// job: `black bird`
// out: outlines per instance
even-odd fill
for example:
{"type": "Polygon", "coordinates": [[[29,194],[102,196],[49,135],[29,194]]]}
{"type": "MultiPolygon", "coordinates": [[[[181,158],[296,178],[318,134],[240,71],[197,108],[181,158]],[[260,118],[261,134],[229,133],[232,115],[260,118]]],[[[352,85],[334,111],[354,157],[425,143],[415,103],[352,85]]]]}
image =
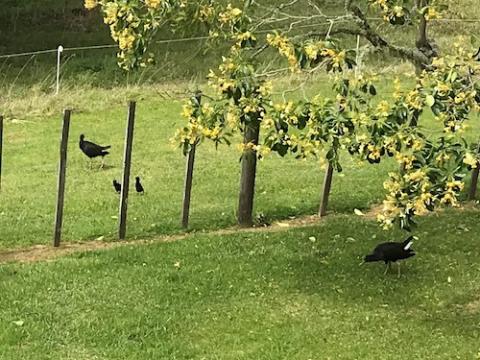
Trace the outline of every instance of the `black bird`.
{"type": "Polygon", "coordinates": [[[144,189],[140,181],[140,177],[137,176],[135,179],[136,179],[135,186],[136,192],[140,194],[144,194],[144,189]]]}
{"type": "MultiPolygon", "coordinates": [[[[101,146],[89,141],[86,141],[85,138],[84,134],[81,134],[80,137],[79,146],[83,153],[91,159],[101,156],[102,158],[102,163],[101,167],[103,168],[104,164],[104,156],[108,155],[110,153],[106,150],[110,148],[112,146],[101,146]]],[[[91,167],[91,162],[90,165],[91,167]]]]}
{"type": "Polygon", "coordinates": [[[121,191],[121,184],[119,182],[118,183],[116,179],[113,180],[113,185],[115,189],[116,193],[118,193],[118,195],[121,191]]]}
{"type": "MultiPolygon", "coordinates": [[[[364,262],[384,261],[386,265],[386,269],[384,274],[386,274],[392,262],[396,262],[398,260],[406,259],[415,255],[414,251],[411,248],[414,239],[417,239],[413,236],[411,236],[401,243],[397,242],[388,242],[382,243],[376,246],[372,254],[366,255],[364,259],[364,262]]],[[[398,263],[398,276],[400,276],[400,263],[398,263]]]]}
{"type": "Polygon", "coordinates": [[[191,102],[197,103],[195,104],[199,106],[201,105],[201,101],[202,97],[203,94],[201,90],[196,90],[194,94],[191,99],[193,101],[191,102]]]}
{"type": "Polygon", "coordinates": [[[256,219],[259,225],[265,227],[271,226],[271,224],[268,219],[266,215],[265,214],[261,212],[256,215],[256,219]]]}

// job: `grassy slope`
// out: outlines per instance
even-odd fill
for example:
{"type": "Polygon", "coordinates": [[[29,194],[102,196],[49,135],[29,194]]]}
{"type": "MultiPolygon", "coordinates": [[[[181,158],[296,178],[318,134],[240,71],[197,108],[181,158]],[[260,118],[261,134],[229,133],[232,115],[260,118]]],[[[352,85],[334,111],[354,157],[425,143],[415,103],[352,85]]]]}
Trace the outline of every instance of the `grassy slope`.
{"type": "Polygon", "coordinates": [[[359,268],[360,258],[386,236],[375,224],[356,217],[338,216],[330,218],[318,226],[275,233],[242,233],[220,237],[197,235],[187,241],[123,248],[102,252],[80,254],[49,263],[0,266],[0,357],[5,360],[22,358],[51,359],[373,359],[474,359],[478,356],[480,339],[479,316],[480,272],[476,262],[480,255],[479,247],[475,245],[479,228],[477,212],[449,213],[422,219],[421,240],[415,246],[418,255],[404,264],[402,277],[398,280],[394,272],[383,278],[383,264],[369,264],[359,268]],[[23,321],[23,326],[15,325],[16,321],[23,321]]]}

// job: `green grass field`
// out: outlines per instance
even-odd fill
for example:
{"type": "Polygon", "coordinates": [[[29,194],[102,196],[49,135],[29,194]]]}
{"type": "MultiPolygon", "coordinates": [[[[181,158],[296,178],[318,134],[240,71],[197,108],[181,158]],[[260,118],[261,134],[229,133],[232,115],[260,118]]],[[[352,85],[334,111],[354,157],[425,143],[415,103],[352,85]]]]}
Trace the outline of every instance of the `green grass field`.
{"type": "MultiPolygon", "coordinates": [[[[2,191],[0,195],[0,249],[51,243],[56,195],[56,187],[62,107],[74,108],[69,143],[64,228],[63,241],[75,241],[102,238],[107,241],[116,239],[119,196],[113,191],[112,179],[121,179],[126,115],[126,100],[131,97],[138,100],[137,118],[134,144],[132,176],[140,175],[146,188],[146,196],[137,196],[132,189],[129,205],[128,237],[134,239],[181,232],[180,217],[185,161],[181,151],[170,144],[169,140],[184,120],[180,116],[182,100],[162,99],[165,88],[142,87],[129,89],[123,88],[108,91],[100,89],[85,89],[81,91],[67,91],[58,96],[24,96],[12,104],[4,132],[4,151],[2,191]],[[111,154],[106,159],[107,167],[99,170],[99,161],[90,170],[89,159],[78,149],[78,139],[81,132],[96,143],[112,145],[111,154]]],[[[255,212],[264,214],[271,220],[316,213],[323,179],[323,173],[317,160],[299,161],[289,157],[282,158],[272,155],[259,163],[256,191],[255,212]]],[[[194,178],[191,220],[191,230],[210,230],[234,225],[239,191],[239,153],[235,146],[216,149],[208,142],[199,147],[194,178]]],[[[381,201],[384,195],[382,183],[396,164],[386,161],[379,165],[360,163],[345,153],[343,160],[345,171],[335,176],[330,205],[330,210],[335,213],[353,214],[354,208],[367,209],[381,201]]],[[[308,90],[328,94],[328,87],[320,77],[317,84],[308,90]]],[[[480,131],[480,125],[472,119],[469,135],[474,140],[480,131]]],[[[423,126],[431,127],[434,121],[427,116],[423,126]]],[[[277,84],[283,87],[285,79],[277,84]]]]}
{"type": "MultiPolygon", "coordinates": [[[[92,239],[104,236],[107,241],[116,238],[118,205],[119,199],[111,184],[113,178],[121,179],[126,113],[126,95],[118,89],[114,94],[99,90],[76,94],[83,97],[73,104],[74,110],[70,132],[67,177],[64,236],[65,241],[92,239]],[[112,144],[111,155],[106,158],[107,168],[100,171],[97,163],[93,170],[89,169],[89,161],[78,148],[78,138],[81,133],[100,144],[112,144]]],[[[61,122],[61,107],[71,103],[60,98],[49,108],[53,115],[36,117],[32,115],[7,121],[5,131],[3,182],[0,207],[0,248],[15,247],[48,243],[51,239],[55,205],[59,141],[61,122]]],[[[129,237],[147,237],[152,235],[174,233],[181,230],[179,225],[185,160],[180,150],[170,144],[169,139],[184,120],[180,116],[182,102],[178,100],[160,100],[154,90],[146,88],[133,95],[139,100],[135,134],[132,176],[140,175],[147,190],[144,197],[132,193],[129,205],[129,237]]],[[[220,228],[234,224],[238,196],[240,152],[234,147],[222,147],[217,151],[210,143],[204,143],[198,151],[194,181],[191,220],[191,227],[196,230],[220,228]]],[[[318,205],[323,175],[317,160],[302,161],[272,156],[259,163],[258,180],[256,190],[256,212],[262,212],[272,219],[315,213],[318,205]]],[[[351,213],[354,208],[366,208],[382,199],[382,182],[390,166],[369,166],[360,164],[346,156],[346,171],[336,177],[331,202],[331,211],[351,213]]]]}
{"type": "MultiPolygon", "coordinates": [[[[303,226],[287,225],[287,220],[317,213],[323,176],[319,160],[298,161],[273,155],[258,163],[254,213],[263,213],[270,222],[280,221],[282,226],[245,231],[221,230],[235,226],[240,174],[239,153],[235,146],[216,149],[207,142],[197,150],[189,235],[167,243],[165,235],[181,234],[180,219],[185,159],[168,141],[183,121],[180,115],[183,100],[198,86],[204,88],[204,74],[218,62],[219,48],[203,54],[204,44],[184,42],[156,46],[158,66],[126,76],[116,67],[113,50],[73,51],[64,53],[61,94],[53,96],[55,54],[0,60],[0,113],[5,115],[2,188],[0,194],[0,359],[104,360],[113,359],[217,360],[424,359],[480,359],[480,249],[477,243],[480,230],[478,202],[461,209],[446,209],[419,219],[414,257],[402,263],[402,276],[397,278],[395,266],[385,277],[383,263],[360,265],[363,257],[382,241],[402,241],[406,234],[397,229],[385,233],[372,218],[354,215],[354,209],[368,210],[384,199],[383,182],[396,163],[386,161],[379,165],[362,164],[345,153],[342,163],[345,172],[335,175],[327,218],[303,226]],[[63,242],[70,243],[97,240],[110,244],[117,239],[119,197],[112,188],[112,179],[121,179],[127,100],[138,100],[132,176],[142,176],[146,196],[136,196],[132,183],[128,216],[127,245],[31,262],[2,262],[2,255],[52,243],[62,109],[73,108],[69,144],[63,242]],[[89,169],[89,162],[77,146],[81,132],[90,140],[112,147],[105,169],[89,169]]],[[[108,33],[97,17],[76,19],[70,10],[83,6],[81,0],[44,0],[40,2],[7,0],[5,11],[0,12],[0,54],[55,48],[59,44],[70,47],[110,43],[108,33]]],[[[368,58],[364,68],[381,72],[381,95],[389,97],[394,74],[400,75],[408,88],[411,68],[403,63],[388,68],[390,59],[381,57],[374,62],[368,58]]],[[[452,43],[455,35],[471,35],[478,42],[474,23],[435,23],[430,30],[442,48],[452,43]]],[[[451,18],[479,17],[475,0],[461,0],[452,5],[451,18]]],[[[313,78],[305,91],[330,95],[330,84],[322,75],[313,78]]],[[[405,27],[384,35],[405,44],[413,44],[411,28],[405,27]]],[[[277,91],[297,87],[303,80],[295,76],[276,78],[277,91]]],[[[478,118],[471,118],[468,138],[475,141],[480,133],[478,118]]],[[[338,1],[318,1],[336,14],[338,1]]],[[[421,125],[433,130],[434,122],[428,113],[421,125]]],[[[301,97],[300,90],[288,96],[301,97]]],[[[161,32],[160,39],[172,36],[161,32]]]]}
{"type": "Polygon", "coordinates": [[[480,354],[480,282],[478,235],[478,211],[449,212],[421,220],[420,241],[413,245],[418,255],[404,263],[401,277],[397,279],[396,268],[383,277],[384,265],[378,263],[359,266],[362,257],[378,242],[389,238],[375,223],[345,215],[333,216],[316,226],[273,232],[240,233],[226,236],[195,235],[183,241],[119,248],[112,250],[77,254],[48,263],[1,265],[0,271],[0,358],[6,359],[273,359],[477,359],[480,354]]]}

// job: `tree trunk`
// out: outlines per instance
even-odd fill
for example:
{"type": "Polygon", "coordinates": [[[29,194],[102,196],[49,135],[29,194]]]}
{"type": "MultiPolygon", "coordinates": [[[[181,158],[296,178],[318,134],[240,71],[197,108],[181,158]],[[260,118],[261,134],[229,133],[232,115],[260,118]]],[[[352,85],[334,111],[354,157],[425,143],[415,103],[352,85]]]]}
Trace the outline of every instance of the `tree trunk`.
{"type": "MultiPolygon", "coordinates": [[[[417,48],[420,49],[428,45],[427,30],[427,22],[424,16],[421,16],[420,21],[418,32],[418,36],[416,44],[417,48]]],[[[426,4],[424,0],[418,0],[417,3],[417,8],[422,8],[427,5],[426,4]]]]}
{"type": "Polygon", "coordinates": [[[468,200],[472,201],[475,200],[476,196],[477,189],[479,176],[479,169],[480,163],[478,163],[476,168],[473,170],[472,174],[471,185],[469,191],[468,200]]]}
{"type": "MultiPolygon", "coordinates": [[[[238,224],[243,227],[251,227],[253,223],[252,215],[253,211],[254,191],[255,186],[256,170],[257,158],[256,151],[252,149],[245,149],[243,152],[241,161],[242,165],[238,211],[238,224]]],[[[254,146],[258,144],[260,128],[259,123],[255,122],[256,123],[251,123],[246,126],[244,136],[244,144],[254,143],[254,146]]]]}
{"type": "Polygon", "coordinates": [[[323,186],[322,192],[322,196],[319,211],[319,216],[322,217],[326,215],[327,211],[329,196],[330,195],[333,176],[333,167],[329,161],[326,171],[323,186]]]}
{"type": "MultiPolygon", "coordinates": [[[[428,24],[426,18],[423,16],[421,16],[418,31],[418,36],[416,42],[416,46],[417,50],[421,52],[428,59],[428,63],[420,62],[416,64],[416,71],[419,75],[430,63],[432,59],[438,55],[437,51],[432,44],[432,42],[428,39],[427,28],[428,24]]],[[[417,0],[416,7],[419,9],[423,8],[428,5],[429,1],[427,0],[417,0]]]]}

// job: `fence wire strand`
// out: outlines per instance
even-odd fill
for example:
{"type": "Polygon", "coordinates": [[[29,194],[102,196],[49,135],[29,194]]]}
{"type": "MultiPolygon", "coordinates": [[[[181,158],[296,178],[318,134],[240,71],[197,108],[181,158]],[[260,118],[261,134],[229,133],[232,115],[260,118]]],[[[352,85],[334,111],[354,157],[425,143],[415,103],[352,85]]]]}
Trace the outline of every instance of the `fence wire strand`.
{"type": "MultiPolygon", "coordinates": [[[[59,49],[51,49],[27,52],[0,55],[0,59],[4,59],[11,58],[28,56],[52,53],[56,53],[59,49]]],[[[89,50],[96,50],[101,49],[116,48],[117,44],[104,44],[102,45],[97,45],[74,47],[66,47],[62,50],[65,52],[89,50]]],[[[155,43],[160,44],[184,42],[187,42],[199,40],[207,40],[210,36],[198,36],[194,37],[190,37],[173,39],[164,39],[155,41],[155,43]]],[[[480,19],[460,19],[454,18],[450,19],[444,18],[446,19],[434,19],[433,22],[443,22],[480,23],[480,19]]],[[[326,22],[302,25],[295,27],[296,29],[314,27],[326,25],[330,25],[334,19],[333,18],[326,21],[326,22]]],[[[266,33],[274,31],[278,31],[287,30],[284,28],[277,28],[275,29],[266,29],[258,31],[258,33],[266,33]]],[[[369,17],[368,20],[378,21],[384,19],[377,17],[369,17]]],[[[348,20],[340,20],[336,22],[344,22],[348,20]]]]}

